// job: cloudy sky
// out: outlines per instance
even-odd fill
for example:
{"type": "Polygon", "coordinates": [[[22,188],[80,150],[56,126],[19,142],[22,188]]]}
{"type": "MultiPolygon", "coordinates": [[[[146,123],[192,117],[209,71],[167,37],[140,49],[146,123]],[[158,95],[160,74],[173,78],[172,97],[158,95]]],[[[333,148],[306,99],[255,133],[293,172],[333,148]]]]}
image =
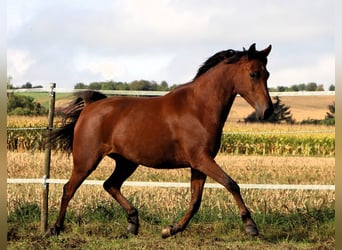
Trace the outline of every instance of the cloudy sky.
{"type": "Polygon", "coordinates": [[[12,83],[17,87],[27,82],[48,87],[50,82],[56,82],[58,88],[72,88],[78,82],[87,83],[111,80],[128,82],[142,79],[160,81],[166,80],[170,85],[188,82],[193,78],[198,68],[208,57],[221,50],[248,48],[252,43],[256,43],[257,49],[261,50],[272,44],[273,48],[269,58],[268,69],[271,74],[269,81],[270,87],[312,82],[325,85],[326,91],[331,84],[335,84],[334,25],[334,0],[265,0],[261,1],[205,0],[60,0],[16,0],[7,2],[7,73],[13,78],[12,83]]]}

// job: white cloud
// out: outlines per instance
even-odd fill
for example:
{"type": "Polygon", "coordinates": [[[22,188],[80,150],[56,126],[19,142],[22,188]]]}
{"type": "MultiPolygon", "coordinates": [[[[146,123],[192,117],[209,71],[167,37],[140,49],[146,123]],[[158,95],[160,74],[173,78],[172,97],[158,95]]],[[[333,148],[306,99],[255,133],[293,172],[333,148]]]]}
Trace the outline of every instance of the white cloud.
{"type": "Polygon", "coordinates": [[[274,73],[271,73],[269,81],[269,86],[285,86],[303,83],[314,82],[318,84],[323,84],[326,90],[331,84],[335,84],[335,59],[334,55],[326,55],[324,54],[319,57],[314,62],[293,67],[289,67],[281,69],[277,69],[274,73]]]}
{"type": "Polygon", "coordinates": [[[32,56],[29,51],[17,49],[8,49],[7,52],[7,56],[8,60],[7,65],[8,63],[8,71],[13,73],[11,74],[16,75],[22,75],[26,73],[27,73],[28,69],[36,62],[32,58],[32,56]]]}
{"type": "Polygon", "coordinates": [[[142,79],[151,80],[160,80],[156,78],[158,72],[163,70],[167,66],[170,61],[170,57],[167,55],[159,55],[159,56],[144,54],[146,55],[140,55],[125,57],[103,57],[94,55],[84,56],[86,55],[81,55],[74,60],[75,69],[80,72],[89,72],[90,74],[97,75],[100,79],[97,80],[103,80],[130,81],[142,79]]]}
{"type": "Polygon", "coordinates": [[[92,74],[99,76],[101,79],[98,80],[109,79],[115,79],[119,76],[121,76],[125,71],[125,66],[112,60],[107,58],[92,58],[85,56],[80,56],[80,57],[74,60],[75,69],[80,72],[83,72],[88,71],[92,74]]]}
{"type": "Polygon", "coordinates": [[[170,84],[186,82],[194,76],[198,67],[205,59],[218,51],[226,49],[243,49],[256,41],[258,49],[262,49],[270,44],[274,45],[268,65],[272,68],[271,76],[276,82],[297,83],[296,75],[305,81],[330,81],[332,71],[318,65],[324,55],[334,53],[333,42],[333,0],[276,1],[216,0],[211,1],[189,0],[185,1],[179,0],[113,0],[91,1],[81,0],[69,1],[65,0],[51,1],[36,0],[29,4],[24,0],[16,0],[7,2],[8,14],[8,49],[14,51],[21,51],[18,55],[12,52],[8,52],[8,73],[17,81],[25,82],[37,79],[48,82],[57,80],[65,87],[71,87],[79,81],[87,83],[99,80],[107,80],[130,81],[136,79],[167,80],[170,84]]]}

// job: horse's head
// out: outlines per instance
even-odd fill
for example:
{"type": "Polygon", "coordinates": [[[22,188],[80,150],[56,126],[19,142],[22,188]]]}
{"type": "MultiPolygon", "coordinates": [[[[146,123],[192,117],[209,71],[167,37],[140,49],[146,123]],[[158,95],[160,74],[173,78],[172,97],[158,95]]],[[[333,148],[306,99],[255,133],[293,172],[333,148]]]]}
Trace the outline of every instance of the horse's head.
{"type": "Polygon", "coordinates": [[[237,64],[238,69],[235,75],[235,83],[234,88],[236,93],[243,97],[256,111],[257,117],[260,119],[266,119],[270,117],[274,111],[272,102],[268,92],[267,85],[267,80],[269,76],[269,73],[266,68],[267,61],[267,57],[271,50],[271,45],[265,49],[261,51],[257,51],[254,43],[247,51],[243,51],[245,55],[241,58],[237,64]]]}

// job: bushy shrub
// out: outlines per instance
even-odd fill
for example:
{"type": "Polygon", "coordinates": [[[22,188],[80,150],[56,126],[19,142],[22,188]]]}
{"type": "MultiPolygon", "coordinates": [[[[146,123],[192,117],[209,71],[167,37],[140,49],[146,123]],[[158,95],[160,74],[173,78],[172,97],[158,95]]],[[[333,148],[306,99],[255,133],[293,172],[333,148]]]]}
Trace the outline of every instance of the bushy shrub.
{"type": "Polygon", "coordinates": [[[325,118],[320,120],[318,119],[312,119],[308,118],[308,119],[302,121],[301,124],[307,124],[324,125],[335,125],[335,102],[334,102],[330,105],[328,105],[328,108],[329,110],[326,114],[325,118]]]}
{"type": "Polygon", "coordinates": [[[290,107],[283,104],[278,96],[274,97],[275,101],[273,104],[274,110],[273,114],[267,119],[265,120],[259,120],[256,115],[255,111],[249,115],[243,120],[246,122],[263,122],[276,123],[280,123],[284,122],[288,124],[292,124],[296,122],[295,121],[292,117],[291,110],[290,112],[290,107]]]}
{"type": "Polygon", "coordinates": [[[34,98],[30,96],[18,95],[17,95],[13,93],[8,93],[7,96],[7,114],[10,115],[25,115],[30,116],[47,114],[47,109],[39,103],[34,101],[34,98]]]}

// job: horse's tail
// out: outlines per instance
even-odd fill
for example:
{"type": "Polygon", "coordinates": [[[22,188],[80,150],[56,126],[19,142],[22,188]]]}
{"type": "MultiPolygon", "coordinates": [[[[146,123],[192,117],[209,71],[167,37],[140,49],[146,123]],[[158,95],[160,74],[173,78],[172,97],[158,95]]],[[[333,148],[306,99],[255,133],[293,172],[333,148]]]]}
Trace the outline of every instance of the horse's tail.
{"type": "Polygon", "coordinates": [[[47,137],[47,143],[54,149],[69,153],[69,155],[72,151],[73,140],[74,132],[74,128],[77,121],[82,111],[86,105],[99,100],[106,98],[107,96],[99,92],[95,91],[81,91],[74,94],[77,98],[62,111],[62,118],[61,123],[59,127],[50,131],[47,137]]]}

